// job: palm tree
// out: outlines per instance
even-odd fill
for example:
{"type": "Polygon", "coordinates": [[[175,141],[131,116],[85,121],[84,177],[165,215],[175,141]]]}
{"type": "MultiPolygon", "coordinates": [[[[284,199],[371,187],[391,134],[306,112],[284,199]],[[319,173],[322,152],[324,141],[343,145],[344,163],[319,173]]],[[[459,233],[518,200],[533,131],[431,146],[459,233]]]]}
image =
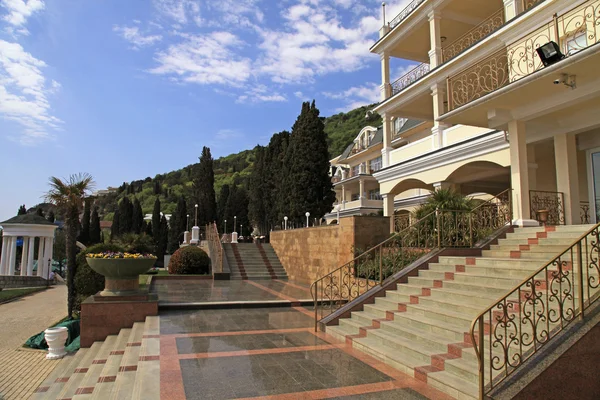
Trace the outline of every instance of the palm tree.
{"type": "Polygon", "coordinates": [[[62,179],[51,176],[49,180],[50,188],[45,196],[46,201],[56,205],[58,209],[62,212],[65,218],[65,222],[67,269],[68,307],[68,317],[72,317],[73,307],[76,297],[74,283],[74,278],[76,271],[76,256],[77,252],[76,243],[79,226],[79,215],[83,205],[84,200],[95,185],[90,174],[84,173],[72,174],[68,179],[62,179]]]}

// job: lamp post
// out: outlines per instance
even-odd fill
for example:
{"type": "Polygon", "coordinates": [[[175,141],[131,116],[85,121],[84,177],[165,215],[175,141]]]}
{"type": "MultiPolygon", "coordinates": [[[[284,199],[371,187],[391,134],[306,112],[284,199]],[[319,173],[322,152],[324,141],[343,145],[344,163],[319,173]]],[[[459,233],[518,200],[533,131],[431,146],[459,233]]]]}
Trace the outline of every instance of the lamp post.
{"type": "Polygon", "coordinates": [[[240,228],[240,235],[243,236],[243,226],[241,223],[240,228]]]}
{"type": "Polygon", "coordinates": [[[306,226],[308,229],[309,225],[309,221],[310,213],[308,212],[305,213],[306,219],[306,226]]]}
{"type": "Polygon", "coordinates": [[[227,220],[224,220],[224,234],[228,233],[226,231],[227,220]]]}
{"type": "Polygon", "coordinates": [[[284,216],[284,230],[287,230],[287,225],[288,217],[286,216],[284,216]]]}
{"type": "Polygon", "coordinates": [[[235,215],[234,217],[234,232],[238,231],[237,230],[237,222],[236,224],[237,219],[236,221],[237,217],[235,215]]]}
{"type": "Polygon", "coordinates": [[[190,215],[188,213],[187,215],[186,230],[189,231],[189,219],[190,215]]]}
{"type": "Polygon", "coordinates": [[[195,204],[195,226],[198,226],[197,221],[197,220],[198,204],[195,204]]]}

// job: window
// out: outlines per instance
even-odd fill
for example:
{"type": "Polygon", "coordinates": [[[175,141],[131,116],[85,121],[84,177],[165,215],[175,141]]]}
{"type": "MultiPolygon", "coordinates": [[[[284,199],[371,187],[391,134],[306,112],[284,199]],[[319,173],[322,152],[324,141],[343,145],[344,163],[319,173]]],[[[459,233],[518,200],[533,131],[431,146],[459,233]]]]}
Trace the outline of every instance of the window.
{"type": "Polygon", "coordinates": [[[355,193],[351,195],[351,201],[355,201],[359,200],[360,196],[359,193],[355,193]]]}
{"type": "Polygon", "coordinates": [[[383,200],[382,196],[381,196],[379,188],[374,190],[370,190],[369,193],[369,199],[372,200],[383,200]]]}
{"type": "Polygon", "coordinates": [[[407,119],[405,118],[396,118],[394,121],[394,135],[397,135],[404,125],[406,123],[407,119]]]}
{"type": "Polygon", "coordinates": [[[380,155],[379,157],[374,159],[370,161],[370,169],[371,173],[373,173],[379,171],[382,167],[382,158],[380,155]]]}
{"type": "Polygon", "coordinates": [[[567,56],[568,55],[575,53],[587,47],[587,43],[586,32],[584,31],[582,32],[577,32],[572,35],[567,36],[563,38],[563,50],[567,56]]]}
{"type": "Polygon", "coordinates": [[[359,165],[352,167],[352,175],[350,176],[355,176],[359,175],[360,171],[360,165],[359,165]]]}

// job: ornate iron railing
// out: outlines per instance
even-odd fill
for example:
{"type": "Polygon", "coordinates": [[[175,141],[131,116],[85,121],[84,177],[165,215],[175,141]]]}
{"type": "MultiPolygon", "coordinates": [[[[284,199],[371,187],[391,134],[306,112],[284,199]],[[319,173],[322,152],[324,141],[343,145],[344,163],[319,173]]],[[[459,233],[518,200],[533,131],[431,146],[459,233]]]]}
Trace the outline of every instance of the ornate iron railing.
{"type": "Polygon", "coordinates": [[[590,206],[589,202],[580,202],[580,216],[581,224],[590,224],[592,221],[590,213],[590,206]]]}
{"type": "Polygon", "coordinates": [[[465,50],[500,28],[505,24],[505,18],[504,7],[491,15],[485,20],[449,45],[442,49],[443,61],[447,62],[458,55],[465,50]]]}
{"type": "Polygon", "coordinates": [[[600,297],[600,235],[600,223],[572,244],[569,248],[530,276],[474,319],[470,329],[470,337],[475,349],[479,367],[479,398],[483,399],[494,388],[513,373],[568,325],[578,316],[584,317],[586,309],[600,297]]]}
{"type": "MultiPolygon", "coordinates": [[[[469,103],[509,84],[519,80],[543,68],[543,64],[538,55],[536,49],[550,41],[558,42],[566,55],[586,48],[600,41],[600,0],[589,0],[560,16],[555,15],[552,21],[479,62],[455,75],[448,78],[448,101],[449,111],[469,103]]],[[[532,8],[538,2],[528,1],[532,8]]]]}
{"type": "Polygon", "coordinates": [[[399,24],[409,15],[422,3],[426,0],[413,0],[410,4],[403,9],[397,16],[388,23],[390,30],[397,26],[399,24]]]}
{"type": "Polygon", "coordinates": [[[404,230],[410,226],[410,222],[411,216],[408,214],[396,214],[398,215],[394,215],[394,231],[396,232],[400,232],[404,230]]]}
{"type": "Polygon", "coordinates": [[[206,226],[206,236],[211,258],[211,264],[213,273],[223,273],[223,248],[220,236],[219,236],[217,224],[213,223],[206,226]]]}
{"type": "Polygon", "coordinates": [[[430,70],[430,65],[427,63],[423,63],[414,68],[391,84],[392,92],[392,96],[398,93],[404,89],[420,79],[424,76],[428,74],[430,70]]]}
{"type": "Polygon", "coordinates": [[[314,282],[311,287],[311,293],[314,301],[315,331],[318,327],[318,321],[341,307],[346,303],[359,297],[377,285],[381,285],[391,276],[430,251],[437,248],[472,247],[475,242],[488,236],[500,227],[510,223],[512,218],[511,191],[507,190],[471,210],[437,210],[425,216],[378,245],[362,253],[352,260],[314,282]]]}
{"type": "Polygon", "coordinates": [[[565,225],[564,193],[560,192],[540,191],[536,191],[530,190],[530,218],[551,226],[558,225],[565,225]],[[544,215],[548,215],[546,221],[543,221],[544,215]]]}
{"type": "Polygon", "coordinates": [[[522,0],[523,8],[524,11],[526,11],[541,3],[545,1],[546,0],[522,0]]]}

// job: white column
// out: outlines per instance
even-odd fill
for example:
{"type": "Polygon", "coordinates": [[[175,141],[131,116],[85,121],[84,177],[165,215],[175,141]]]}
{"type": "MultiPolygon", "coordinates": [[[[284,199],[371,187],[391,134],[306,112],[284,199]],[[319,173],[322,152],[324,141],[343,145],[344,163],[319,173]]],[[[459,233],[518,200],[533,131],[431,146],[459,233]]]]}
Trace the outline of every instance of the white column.
{"type": "Polygon", "coordinates": [[[525,122],[519,121],[511,121],[508,125],[510,145],[511,177],[511,183],[513,191],[513,224],[520,226],[539,226],[538,222],[530,218],[530,205],[528,169],[528,165],[525,122]]]}
{"type": "Polygon", "coordinates": [[[2,239],[2,252],[0,258],[0,275],[6,275],[6,266],[8,258],[8,240],[8,236],[4,235],[2,239]]]}
{"type": "Polygon", "coordinates": [[[364,183],[364,179],[360,179],[359,182],[359,187],[360,193],[359,197],[360,199],[364,199],[365,198],[364,183]]]}
{"type": "Polygon", "coordinates": [[[390,166],[390,155],[389,153],[393,150],[391,145],[393,133],[393,128],[390,115],[384,114],[382,115],[383,129],[383,147],[381,151],[382,153],[382,162],[383,168],[390,166]]]}
{"type": "Polygon", "coordinates": [[[433,69],[442,64],[442,53],[441,36],[442,38],[441,29],[441,14],[438,10],[434,10],[428,14],[429,21],[430,25],[430,42],[431,48],[429,52],[430,62],[430,69],[433,69]]]}
{"type": "Polygon", "coordinates": [[[345,189],[345,185],[342,185],[342,209],[345,209],[346,197],[345,189]]]}
{"type": "Polygon", "coordinates": [[[44,247],[44,238],[39,236],[38,255],[37,277],[38,276],[43,277],[43,267],[44,247]]]}
{"type": "Polygon", "coordinates": [[[512,19],[522,12],[522,1],[520,0],[503,0],[505,12],[505,21],[508,21],[512,19]]]}
{"type": "Polygon", "coordinates": [[[389,217],[390,217],[390,233],[393,233],[395,229],[394,224],[394,198],[395,196],[391,194],[382,194],[384,210],[384,216],[389,217]]]}
{"type": "Polygon", "coordinates": [[[11,239],[10,248],[10,254],[8,270],[8,275],[14,275],[15,271],[16,256],[17,250],[16,252],[17,244],[17,237],[12,235],[11,239]]]}
{"type": "Polygon", "coordinates": [[[448,126],[437,121],[445,112],[445,107],[444,103],[446,100],[446,89],[445,85],[441,84],[436,84],[431,87],[431,92],[433,104],[434,124],[432,128],[432,135],[433,145],[435,149],[440,148],[444,146],[443,130],[449,127],[448,126]]]}
{"type": "Polygon", "coordinates": [[[390,58],[388,54],[384,52],[380,55],[381,61],[382,84],[380,87],[381,101],[384,101],[391,96],[392,93],[390,83],[390,58]]]}
{"type": "Polygon", "coordinates": [[[580,202],[577,155],[577,147],[575,135],[565,133],[554,136],[554,142],[556,165],[557,187],[557,191],[564,193],[565,224],[569,225],[581,223],[580,212],[580,202]]]}
{"type": "Polygon", "coordinates": [[[47,252],[48,255],[47,259],[46,264],[48,269],[46,272],[46,277],[48,277],[52,269],[53,251],[53,242],[54,238],[52,237],[48,237],[47,239],[48,243],[48,247],[47,252]]]}
{"type": "Polygon", "coordinates": [[[21,261],[20,274],[22,276],[26,276],[27,274],[27,263],[28,259],[27,258],[28,254],[29,242],[28,237],[24,236],[23,239],[23,244],[21,261]]]}
{"type": "Polygon", "coordinates": [[[28,240],[29,243],[28,248],[28,255],[27,272],[27,276],[33,276],[33,268],[34,256],[35,238],[33,237],[29,237],[28,240]]]}

